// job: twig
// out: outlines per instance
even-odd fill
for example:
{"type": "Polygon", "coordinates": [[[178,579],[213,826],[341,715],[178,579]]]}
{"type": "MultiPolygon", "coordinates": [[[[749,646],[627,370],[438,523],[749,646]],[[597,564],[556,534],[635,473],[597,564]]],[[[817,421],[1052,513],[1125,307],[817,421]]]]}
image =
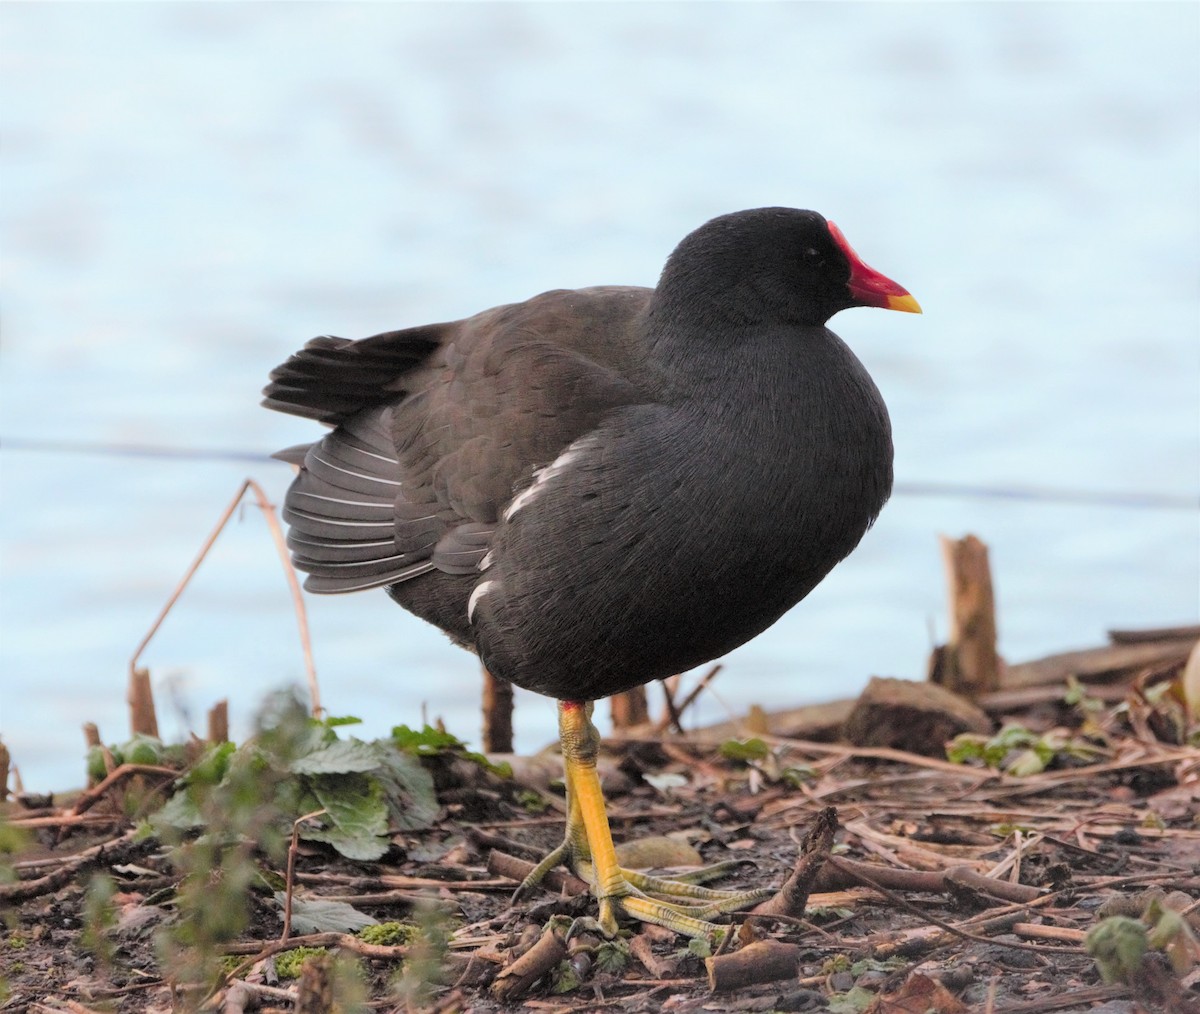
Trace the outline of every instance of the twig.
{"type": "Polygon", "coordinates": [[[727,992],[753,984],[795,978],[798,970],[802,951],[798,945],[775,941],[756,941],[735,952],[711,957],[705,960],[709,987],[712,992],[727,992]]]}
{"type": "Polygon", "coordinates": [[[135,828],[114,839],[101,843],[74,856],[60,868],[40,878],[9,884],[0,884],[0,902],[11,903],[25,901],[61,887],[70,881],[77,871],[98,859],[106,852],[133,841],[140,832],[135,828]]]}
{"type": "Polygon", "coordinates": [[[1021,922],[1013,925],[1012,932],[1017,935],[1034,939],[1041,939],[1056,940],[1078,944],[1082,944],[1088,935],[1085,931],[1064,927],[1060,927],[1021,922]]]}
{"type": "Polygon", "coordinates": [[[505,1002],[517,999],[545,974],[553,969],[567,956],[568,950],[562,930],[552,923],[541,935],[537,942],[519,958],[499,973],[492,987],[492,993],[495,998],[505,1002]]]}
{"type": "Polygon", "coordinates": [[[288,852],[285,879],[285,890],[282,934],[280,940],[282,944],[287,942],[291,932],[291,923],[293,896],[295,881],[295,863],[299,848],[298,839],[300,825],[306,821],[326,813],[326,809],[322,808],[297,818],[293,823],[291,837],[288,852]]]}
{"type": "Polygon", "coordinates": [[[229,742],[228,699],[221,699],[208,711],[206,741],[214,745],[229,742]]]}
{"type": "Polygon", "coordinates": [[[285,538],[275,513],[275,508],[259,484],[248,477],[243,482],[198,553],[134,652],[129,664],[131,678],[137,670],[138,661],[208,554],[248,491],[252,492],[259,507],[263,513],[280,557],[292,597],[309,689],[312,714],[319,718],[323,712],[312,653],[307,618],[299,583],[291,563],[285,538]]]}
{"type": "Polygon", "coordinates": [[[1000,661],[996,649],[996,622],[993,589],[986,545],[973,534],[957,540],[938,536],[949,586],[951,630],[948,644],[935,655],[930,674],[931,680],[973,701],[981,695],[999,689],[1000,661]]]}
{"type": "MultiPolygon", "coordinates": [[[[535,864],[494,850],[489,853],[487,867],[490,873],[510,878],[519,884],[534,870],[535,864]]],[[[547,888],[574,896],[581,895],[588,892],[588,885],[580,879],[564,871],[551,869],[545,875],[541,883],[547,888]]]]}
{"type": "Polygon", "coordinates": [[[918,871],[862,862],[837,856],[821,873],[817,881],[817,889],[829,891],[859,884],[880,885],[895,890],[919,892],[936,892],[957,889],[967,889],[1010,902],[1027,903],[1043,895],[1042,889],[984,876],[964,864],[941,871],[918,871]]]}
{"type": "Polygon", "coordinates": [[[668,715],[658,721],[654,729],[654,734],[660,734],[673,724],[681,734],[685,734],[682,725],[682,718],[687,709],[692,706],[700,694],[704,691],[724,667],[719,663],[712,666],[708,671],[687,694],[681,703],[677,705],[669,694],[667,698],[668,715]]]}
{"type": "MultiPolygon", "coordinates": [[[[799,857],[791,874],[776,894],[751,910],[751,914],[802,916],[813,885],[829,855],[838,826],[837,811],[832,807],[827,807],[818,814],[811,829],[804,839],[799,857]]],[[[710,983],[713,974],[710,968],[710,983]]]]}
{"type": "Polygon", "coordinates": [[[128,694],[128,702],[130,710],[130,731],[133,736],[143,735],[158,738],[159,734],[156,711],[149,670],[144,668],[131,667],[128,694]]]}
{"type": "Polygon", "coordinates": [[[89,809],[102,799],[109,789],[122,780],[137,775],[161,775],[172,781],[179,777],[180,772],[175,769],[156,765],[122,764],[116,768],[94,787],[82,793],[70,813],[74,816],[80,815],[89,809]]]}
{"type": "Polygon", "coordinates": [[[654,733],[660,734],[672,727],[679,735],[686,735],[681,722],[681,716],[674,699],[674,694],[680,679],[678,674],[659,681],[663,689],[665,713],[661,719],[655,724],[654,733]]]}
{"type": "Polygon", "coordinates": [[[485,666],[481,666],[482,676],[482,712],[483,716],[482,737],[483,750],[487,753],[513,753],[513,733],[514,689],[511,683],[492,674],[485,666]]]}
{"type": "MultiPolygon", "coordinates": [[[[932,935],[921,943],[926,947],[939,946],[955,937],[990,944],[995,942],[990,938],[966,931],[910,904],[907,900],[875,882],[869,877],[860,873],[862,880],[901,907],[921,917],[950,935],[932,935]]],[[[876,956],[889,956],[894,953],[909,953],[909,948],[914,941],[914,937],[902,935],[901,939],[893,939],[875,946],[876,956]]],[[[1059,948],[1045,945],[1028,945],[1007,941],[1004,946],[1035,951],[1039,953],[1063,953],[1078,955],[1082,952],[1078,947],[1059,948]]],[[[840,858],[831,856],[828,862],[836,864],[841,862],[840,858]]],[[[1015,924],[1020,919],[1018,914],[1009,925],[1015,924]]]]}

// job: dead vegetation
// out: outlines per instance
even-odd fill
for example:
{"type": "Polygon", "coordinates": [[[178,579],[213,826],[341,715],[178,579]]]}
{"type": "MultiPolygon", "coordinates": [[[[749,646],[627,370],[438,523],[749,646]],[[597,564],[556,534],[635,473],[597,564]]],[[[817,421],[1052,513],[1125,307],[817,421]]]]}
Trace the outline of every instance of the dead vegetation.
{"type": "MultiPolygon", "coordinates": [[[[443,730],[398,728],[384,741],[357,741],[351,720],[322,716],[312,674],[309,701],[272,700],[252,742],[226,743],[227,715],[214,708],[207,738],[169,747],[157,739],[148,679],[131,663],[131,738],[117,745],[88,734],[90,787],[78,794],[40,800],[9,789],[8,757],[0,750],[4,802],[0,822],[0,1011],[66,1012],[273,1011],[828,1011],[846,1014],[1103,1012],[1107,1014],[1200,1013],[1200,629],[1119,632],[1102,648],[1007,667],[978,637],[994,639],[995,625],[976,621],[985,596],[963,574],[980,575],[978,546],[965,556],[972,564],[954,571],[956,634],[930,661],[935,682],[876,681],[857,699],[767,716],[758,709],[720,728],[682,735],[680,716],[717,673],[707,673],[690,695],[670,684],[661,719],[629,725],[607,742],[601,770],[624,865],[662,868],[726,862],[735,886],[778,885],[774,898],[734,917],[722,938],[688,942],[654,926],[631,926],[615,941],[595,935],[585,918],[595,911],[585,885],[563,870],[547,876],[540,895],[513,907],[514,884],[563,836],[556,758],[475,755],[443,730]]],[[[645,717],[636,699],[620,713],[645,717]]]]}
{"type": "Polygon", "coordinates": [[[734,917],[724,941],[688,943],[654,927],[635,927],[615,942],[567,929],[593,907],[582,884],[564,872],[547,881],[548,891],[515,909],[508,902],[515,880],[561,836],[562,819],[542,761],[511,758],[512,775],[435,730],[399,732],[388,744],[361,744],[337,724],[279,707],[254,744],[123,760],[74,799],[7,803],[4,832],[12,879],[3,885],[5,1009],[38,1011],[305,1010],[810,1010],[890,1012],[1195,1011],[1200,900],[1200,753],[1189,740],[1184,683],[1187,631],[1168,660],[1050,685],[1019,707],[982,699],[995,733],[965,733],[954,762],[901,746],[806,740],[771,733],[784,719],[751,717],[739,736],[628,731],[608,744],[606,786],[619,839],[667,838],[654,865],[740,859],[735,881],[785,885],[773,901],[734,917]],[[370,760],[388,750],[408,760],[370,760]]]}

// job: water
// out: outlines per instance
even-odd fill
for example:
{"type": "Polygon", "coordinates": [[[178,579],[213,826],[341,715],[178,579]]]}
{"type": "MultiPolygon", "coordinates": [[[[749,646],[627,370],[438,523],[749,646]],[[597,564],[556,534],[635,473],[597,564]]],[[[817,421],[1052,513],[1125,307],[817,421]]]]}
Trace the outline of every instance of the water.
{"type": "MultiPolygon", "coordinates": [[[[854,310],[833,322],[872,371],[893,412],[898,480],[1198,495],[1199,9],[1193,5],[355,4],[0,5],[4,342],[0,365],[0,671],[0,729],[30,788],[62,788],[81,781],[79,724],[97,720],[107,741],[124,739],[127,660],[242,477],[252,473],[278,498],[290,477],[279,463],[148,459],[20,450],[20,439],[265,451],[313,438],[315,427],[256,407],[266,372],[312,334],[354,335],[459,316],[551,287],[610,282],[650,284],[675,241],[712,214],[769,203],[814,207],[835,219],[867,261],[911,288],[927,311],[923,317],[854,310]]],[[[974,531],[991,544],[1003,651],[1012,660],[1099,642],[1105,628],[1196,621],[1198,569],[1196,512],[897,495],[857,553],[771,631],[732,655],[695,720],[716,720],[753,702],[778,707],[851,694],[872,674],[921,676],[932,639],[945,632],[944,582],[934,536],[974,531]]],[[[166,735],[203,728],[203,709],[227,695],[239,735],[266,691],[303,677],[286,590],[261,519],[252,511],[230,529],[148,651],[166,735]]],[[[332,712],[364,716],[368,736],[428,713],[473,736],[479,686],[474,661],[377,594],[308,600],[322,688],[332,712]]],[[[530,750],[553,738],[553,708],[522,694],[517,715],[519,747],[530,750]]]]}

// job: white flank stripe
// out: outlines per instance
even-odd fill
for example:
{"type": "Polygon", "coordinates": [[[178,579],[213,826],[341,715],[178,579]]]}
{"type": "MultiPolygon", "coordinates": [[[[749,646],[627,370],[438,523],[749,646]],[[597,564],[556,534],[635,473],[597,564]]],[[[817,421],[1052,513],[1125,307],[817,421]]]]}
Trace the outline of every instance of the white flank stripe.
{"type": "Polygon", "coordinates": [[[469,623],[472,620],[474,611],[480,599],[492,589],[496,582],[491,580],[486,580],[477,585],[469,598],[467,608],[467,615],[469,623]]]}
{"type": "Polygon", "coordinates": [[[590,448],[593,438],[589,435],[575,441],[549,465],[536,471],[534,482],[515,497],[504,511],[503,521],[510,521],[515,514],[535,498],[549,481],[565,471],[590,448]]]}

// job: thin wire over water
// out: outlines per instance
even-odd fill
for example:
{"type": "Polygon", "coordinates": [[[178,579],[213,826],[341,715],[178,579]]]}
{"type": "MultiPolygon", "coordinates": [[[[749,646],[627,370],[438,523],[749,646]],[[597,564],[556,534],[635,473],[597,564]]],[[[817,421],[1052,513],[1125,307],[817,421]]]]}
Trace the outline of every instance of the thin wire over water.
{"type": "MultiPolygon", "coordinates": [[[[894,494],[900,496],[1008,500],[1018,502],[1039,502],[1056,505],[1085,505],[1137,509],[1195,511],[1200,510],[1200,494],[1181,494],[1134,491],[1111,491],[1013,485],[979,485],[963,483],[922,481],[903,481],[895,483],[894,494]]],[[[194,448],[147,444],[90,442],[16,437],[0,439],[0,450],[34,453],[53,453],[99,456],[154,458],[185,461],[204,460],[233,462],[238,461],[257,464],[272,460],[271,452],[216,448],[194,448]]]]}

